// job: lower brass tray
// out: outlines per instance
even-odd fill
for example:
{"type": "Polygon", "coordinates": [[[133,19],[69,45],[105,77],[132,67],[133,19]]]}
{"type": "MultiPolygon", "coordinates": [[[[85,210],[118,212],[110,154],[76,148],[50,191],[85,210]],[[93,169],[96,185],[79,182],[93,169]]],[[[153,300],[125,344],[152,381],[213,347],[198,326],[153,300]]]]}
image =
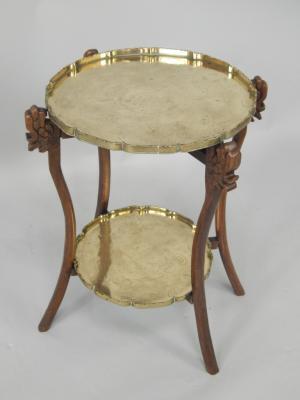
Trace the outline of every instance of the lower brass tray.
{"type": "MultiPolygon", "coordinates": [[[[177,213],[162,208],[147,206],[132,206],[110,212],[95,219],[84,228],[82,233],[78,236],[75,261],[75,268],[78,275],[85,285],[101,297],[114,303],[126,306],[130,305],[143,308],[164,306],[186,298],[191,291],[191,255],[195,226],[191,220],[177,213]]],[[[212,253],[208,241],[205,257],[205,277],[209,274],[212,261],[212,253]]]]}

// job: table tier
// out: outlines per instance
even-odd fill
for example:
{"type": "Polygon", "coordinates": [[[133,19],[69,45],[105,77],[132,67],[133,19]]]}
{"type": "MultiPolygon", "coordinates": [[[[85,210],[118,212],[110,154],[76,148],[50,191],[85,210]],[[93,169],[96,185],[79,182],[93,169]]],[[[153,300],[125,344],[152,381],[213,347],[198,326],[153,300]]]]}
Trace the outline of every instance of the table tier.
{"type": "MultiPolygon", "coordinates": [[[[78,237],[75,262],[76,272],[85,285],[101,297],[114,303],[126,306],[130,305],[143,308],[164,306],[186,298],[191,292],[191,258],[193,237],[196,228],[192,221],[178,213],[161,208],[149,206],[132,206],[112,211],[99,217],[86,226],[78,237]]],[[[212,261],[212,254],[209,241],[206,246],[205,261],[205,278],[209,273],[212,261]]]]}
{"type": "Polygon", "coordinates": [[[249,123],[256,107],[256,90],[249,79],[240,71],[226,62],[195,52],[155,48],[141,48],[120,50],[96,54],[79,60],[63,69],[51,79],[46,91],[46,102],[50,118],[67,134],[107,149],[144,153],[163,153],[186,152],[209,147],[233,136],[249,123]]]}

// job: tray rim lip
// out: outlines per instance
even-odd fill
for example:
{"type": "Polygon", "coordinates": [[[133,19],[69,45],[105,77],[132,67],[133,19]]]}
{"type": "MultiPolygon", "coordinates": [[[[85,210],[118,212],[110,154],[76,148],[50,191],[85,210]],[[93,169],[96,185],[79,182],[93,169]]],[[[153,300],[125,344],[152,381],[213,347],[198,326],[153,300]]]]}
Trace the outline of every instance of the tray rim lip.
{"type": "Polygon", "coordinates": [[[137,47],[112,50],[97,53],[88,57],[83,57],[64,67],[57,72],[50,80],[46,88],[45,99],[45,103],[48,110],[49,118],[67,135],[108,150],[123,151],[131,153],[143,153],[147,154],[166,153],[189,152],[206,148],[216,145],[234,136],[244,128],[246,127],[253,117],[256,110],[257,91],[250,79],[240,70],[227,62],[197,51],[175,49],[158,47],[137,47]],[[49,103],[49,99],[53,91],[59,82],[75,75],[83,68],[87,68],[101,60],[125,59],[133,57],[137,59],[127,60],[130,62],[140,62],[142,58],[153,57],[164,57],[178,59],[183,59],[191,62],[208,63],[214,66],[218,65],[228,69],[228,73],[238,77],[242,84],[247,87],[250,98],[252,101],[252,106],[247,116],[229,131],[222,134],[217,138],[213,138],[206,140],[203,144],[203,139],[188,143],[183,144],[161,145],[150,145],[132,144],[124,142],[114,142],[99,138],[81,130],[78,127],[65,124],[55,113],[49,103]]]}
{"type": "MultiPolygon", "coordinates": [[[[108,221],[114,218],[138,212],[142,215],[151,214],[157,215],[171,219],[175,219],[191,227],[192,231],[195,232],[196,226],[192,220],[177,212],[169,210],[170,209],[149,205],[132,205],[130,206],[124,207],[112,210],[95,218],[83,227],[82,232],[76,237],[75,255],[73,263],[76,273],[85,286],[92,291],[99,297],[112,303],[123,306],[132,306],[136,308],[155,308],[167,306],[179,301],[185,300],[191,292],[189,292],[183,295],[179,295],[164,301],[150,302],[145,303],[126,300],[118,300],[98,290],[91,284],[87,282],[78,270],[78,262],[76,258],[76,252],[78,244],[84,239],[86,234],[89,230],[100,222],[108,221]]],[[[208,271],[205,275],[205,280],[209,275],[212,267],[213,255],[209,238],[207,241],[206,250],[209,261],[209,266],[208,271]]]]}

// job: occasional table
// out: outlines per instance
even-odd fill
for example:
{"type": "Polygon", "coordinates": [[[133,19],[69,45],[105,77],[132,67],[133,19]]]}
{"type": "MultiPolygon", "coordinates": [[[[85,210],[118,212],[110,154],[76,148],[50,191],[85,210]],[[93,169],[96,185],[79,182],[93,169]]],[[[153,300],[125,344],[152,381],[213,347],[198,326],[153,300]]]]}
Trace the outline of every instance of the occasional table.
{"type": "Polygon", "coordinates": [[[48,330],[64,296],[71,275],[77,275],[87,287],[102,298],[117,304],[144,308],[164,306],[186,298],[194,307],[200,344],[206,368],[209,373],[216,374],[218,370],[209,328],[204,284],[212,265],[212,251],[218,248],[235,295],[241,296],[244,292],[231,259],[227,241],[225,216],[227,192],[235,188],[238,177],[235,173],[241,162],[241,149],[249,122],[261,117],[267,92],[267,83],[258,76],[251,80],[230,64],[197,52],[154,48],[134,48],[99,53],[95,48],[85,52],[84,57],[59,71],[50,81],[46,90],[46,108],[32,106],[25,114],[29,150],[48,151],[49,168],[63,207],[65,219],[65,241],[63,261],[55,290],[39,326],[40,332],[48,330]],[[205,198],[197,224],[177,212],[151,205],[134,206],[108,211],[110,187],[110,150],[121,150],[131,153],[169,153],[186,152],[205,165],[205,198]],[[99,186],[95,218],[85,226],[81,234],[77,237],[73,205],[61,168],[60,140],[74,137],[97,146],[99,159],[99,186]],[[213,218],[215,218],[215,236],[208,237],[213,218]]]}

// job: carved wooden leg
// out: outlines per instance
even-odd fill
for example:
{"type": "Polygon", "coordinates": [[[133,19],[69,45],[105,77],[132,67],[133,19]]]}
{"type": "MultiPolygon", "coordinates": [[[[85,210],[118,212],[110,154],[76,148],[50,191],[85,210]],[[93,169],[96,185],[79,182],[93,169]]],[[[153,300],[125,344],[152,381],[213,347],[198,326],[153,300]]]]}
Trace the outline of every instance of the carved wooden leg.
{"type": "MultiPolygon", "coordinates": [[[[222,192],[218,207],[217,208],[215,216],[215,222],[217,242],[220,253],[226,272],[235,294],[241,296],[245,294],[245,292],[241,284],[233,264],[230,253],[227,239],[226,224],[226,200],[228,191],[225,187],[222,192]]],[[[257,100],[256,109],[254,115],[257,119],[261,119],[261,112],[265,110],[265,106],[264,102],[267,96],[268,90],[268,84],[261,77],[255,76],[252,82],[257,91],[257,100]]],[[[247,127],[244,127],[233,139],[233,143],[235,146],[235,152],[240,151],[246,135],[247,127]]]]}
{"type": "Polygon", "coordinates": [[[207,370],[211,374],[216,374],[218,371],[218,367],[211,338],[208,319],[206,304],[204,281],[204,271],[205,249],[210,227],[218,201],[219,195],[218,191],[216,190],[212,192],[206,192],[205,200],[198,221],[193,243],[192,254],[192,289],[193,301],[199,338],[201,348],[205,365],[207,370]]]}
{"type": "Polygon", "coordinates": [[[233,290],[236,295],[241,296],[245,294],[244,290],[241,284],[235,269],[231,258],[228,244],[227,240],[226,225],[226,206],[227,190],[223,189],[216,212],[215,216],[215,220],[216,234],[218,241],[218,246],[222,261],[226,271],[227,275],[232,286],[233,290]]]}
{"type": "Polygon", "coordinates": [[[234,174],[234,170],[239,167],[241,156],[235,140],[230,143],[217,145],[206,150],[205,158],[206,170],[205,174],[206,182],[206,192],[205,199],[198,221],[193,243],[192,254],[192,293],[198,332],[200,344],[206,368],[210,374],[216,374],[218,371],[218,367],[211,338],[206,305],[204,282],[204,268],[205,248],[212,220],[223,189],[230,190],[236,187],[236,180],[239,178],[234,174]]]}
{"type": "MultiPolygon", "coordinates": [[[[243,294],[243,289],[237,276],[231,260],[227,242],[225,213],[227,192],[235,188],[238,177],[233,173],[240,166],[241,156],[240,150],[247,132],[247,127],[245,127],[228,143],[216,145],[205,150],[197,150],[190,153],[194,157],[206,165],[206,193],[205,200],[198,221],[193,243],[192,254],[192,298],[194,305],[198,332],[200,344],[206,368],[209,373],[214,374],[218,372],[218,367],[215,356],[209,328],[204,285],[204,265],[205,247],[214,213],[216,212],[216,225],[217,237],[213,239],[214,248],[219,247],[226,271],[236,294],[243,294]]],[[[268,88],[267,83],[257,75],[252,81],[257,91],[257,105],[254,117],[261,119],[261,112],[265,109],[264,100],[266,99],[268,88]]]]}
{"type": "Polygon", "coordinates": [[[110,190],[110,150],[105,149],[98,147],[99,165],[99,178],[98,195],[96,211],[95,216],[96,217],[107,212],[110,190]]]}
{"type": "Polygon", "coordinates": [[[63,260],[59,276],[55,290],[43,317],[39,325],[39,331],[47,331],[50,327],[51,324],[62,301],[71,275],[75,253],[76,233],[76,228],[75,217],[71,198],[61,170],[60,159],[60,145],[55,147],[49,146],[48,155],[50,172],[54,182],[62,204],[65,218],[65,240],[63,260]]]}
{"type": "Polygon", "coordinates": [[[60,137],[64,135],[46,116],[47,110],[33,106],[30,110],[26,111],[25,116],[26,126],[29,131],[27,135],[29,143],[29,150],[33,150],[38,147],[40,152],[48,151],[49,169],[62,204],[65,218],[65,240],[63,260],[60,273],[55,290],[45,313],[39,325],[39,330],[44,332],[48,330],[64,296],[72,270],[75,251],[76,234],[75,217],[71,197],[64,179],[61,168],[60,155],[60,137]]]}

